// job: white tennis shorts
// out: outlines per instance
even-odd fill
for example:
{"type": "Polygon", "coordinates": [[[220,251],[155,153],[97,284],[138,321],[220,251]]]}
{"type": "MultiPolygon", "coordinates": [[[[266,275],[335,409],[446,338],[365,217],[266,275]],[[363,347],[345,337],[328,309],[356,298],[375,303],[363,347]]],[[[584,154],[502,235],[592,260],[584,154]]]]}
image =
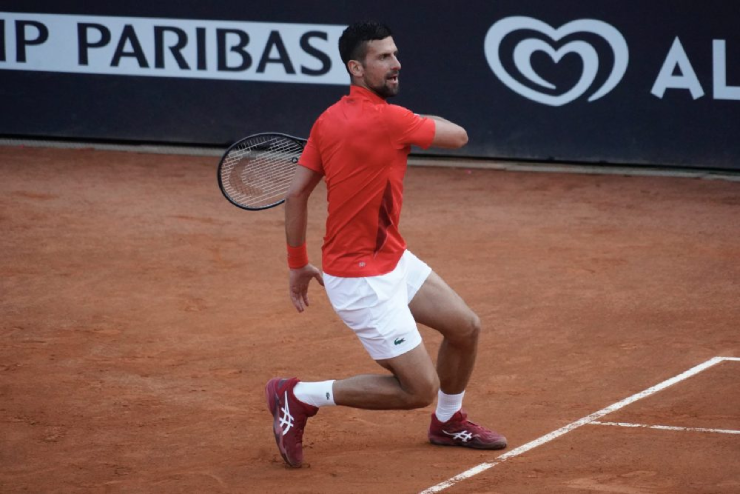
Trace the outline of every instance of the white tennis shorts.
{"type": "Polygon", "coordinates": [[[347,326],[353,329],[370,355],[375,360],[382,360],[397,357],[417,347],[421,342],[421,336],[408,305],[432,271],[430,267],[406,249],[393,272],[378,276],[355,278],[336,277],[327,274],[323,275],[327,295],[334,309],[347,326]]]}

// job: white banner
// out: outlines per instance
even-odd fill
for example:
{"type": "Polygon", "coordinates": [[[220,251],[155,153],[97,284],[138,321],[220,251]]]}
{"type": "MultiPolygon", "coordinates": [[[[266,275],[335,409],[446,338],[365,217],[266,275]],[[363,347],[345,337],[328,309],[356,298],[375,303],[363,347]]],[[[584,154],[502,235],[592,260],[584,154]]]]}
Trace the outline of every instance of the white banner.
{"type": "Polygon", "coordinates": [[[339,56],[337,45],[345,26],[335,25],[301,24],[97,16],[10,13],[0,12],[0,69],[31,71],[238,80],[343,85],[349,84],[349,78],[339,56]]]}

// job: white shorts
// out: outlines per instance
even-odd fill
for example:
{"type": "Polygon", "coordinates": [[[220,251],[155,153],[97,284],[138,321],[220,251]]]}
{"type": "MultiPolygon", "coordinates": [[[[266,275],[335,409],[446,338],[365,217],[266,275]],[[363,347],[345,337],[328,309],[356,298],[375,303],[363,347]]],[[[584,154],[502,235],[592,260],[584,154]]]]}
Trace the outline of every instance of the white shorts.
{"type": "Polygon", "coordinates": [[[337,277],[326,274],[323,275],[327,295],[334,309],[347,326],[353,329],[370,355],[375,360],[382,360],[397,357],[417,347],[421,342],[421,336],[408,305],[432,271],[430,267],[406,249],[393,272],[378,276],[354,278],[337,277]]]}

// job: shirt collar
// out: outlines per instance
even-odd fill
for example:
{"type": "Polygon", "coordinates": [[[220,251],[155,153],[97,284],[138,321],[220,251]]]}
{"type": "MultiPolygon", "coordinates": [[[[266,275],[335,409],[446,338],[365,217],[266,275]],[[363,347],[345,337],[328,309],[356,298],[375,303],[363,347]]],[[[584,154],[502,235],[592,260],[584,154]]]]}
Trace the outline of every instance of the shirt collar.
{"type": "Polygon", "coordinates": [[[350,85],[350,97],[360,98],[371,101],[372,103],[379,104],[388,104],[386,100],[378,95],[372,91],[363,87],[355,85],[350,85]]]}

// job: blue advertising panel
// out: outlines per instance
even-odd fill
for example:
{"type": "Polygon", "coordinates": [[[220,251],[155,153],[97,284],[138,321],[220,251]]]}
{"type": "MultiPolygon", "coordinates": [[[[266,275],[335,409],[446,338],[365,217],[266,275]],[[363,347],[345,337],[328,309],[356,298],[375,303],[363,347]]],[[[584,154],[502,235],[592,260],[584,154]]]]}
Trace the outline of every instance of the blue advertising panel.
{"type": "Polygon", "coordinates": [[[252,2],[140,2],[90,4],[82,1],[47,2],[29,0],[4,2],[0,14],[0,92],[4,108],[0,115],[0,135],[211,145],[223,146],[253,132],[276,131],[305,137],[318,114],[347,92],[348,77],[337,52],[337,41],[346,24],[363,19],[378,19],[392,27],[402,65],[400,94],[392,101],[416,112],[443,116],[466,127],[470,138],[469,146],[450,154],[469,157],[740,169],[740,2],[725,0],[652,0],[648,2],[604,0],[499,0],[495,2],[396,2],[379,0],[369,5],[316,1],[252,2]]]}

